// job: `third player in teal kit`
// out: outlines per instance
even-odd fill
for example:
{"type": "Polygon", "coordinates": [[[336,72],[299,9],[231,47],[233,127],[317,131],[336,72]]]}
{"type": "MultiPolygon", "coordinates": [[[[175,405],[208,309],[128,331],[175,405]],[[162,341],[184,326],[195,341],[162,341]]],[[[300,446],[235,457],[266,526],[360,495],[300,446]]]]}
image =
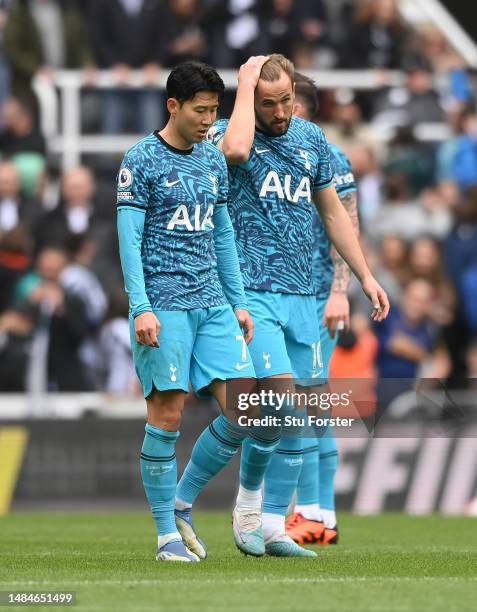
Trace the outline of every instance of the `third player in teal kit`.
{"type": "MultiPolygon", "coordinates": [[[[318,438],[305,438],[303,444],[303,463],[297,487],[295,512],[287,518],[286,526],[288,535],[297,543],[335,544],[338,540],[338,531],[335,512],[334,480],[338,464],[338,450],[332,427],[318,438]]],[[[330,360],[338,339],[339,330],[349,327],[349,305],[347,294],[350,278],[349,267],[332,247],[320,218],[317,212],[314,222],[313,276],[318,318],[321,324],[320,343],[322,359],[322,379],[326,381],[328,377],[330,360]]],[[[352,222],[358,235],[359,229],[357,198],[357,188],[350,162],[342,150],[330,143],[330,159],[337,193],[352,222]]],[[[295,106],[294,114],[310,121],[317,112],[318,96],[315,84],[309,78],[296,74],[295,106]]]]}

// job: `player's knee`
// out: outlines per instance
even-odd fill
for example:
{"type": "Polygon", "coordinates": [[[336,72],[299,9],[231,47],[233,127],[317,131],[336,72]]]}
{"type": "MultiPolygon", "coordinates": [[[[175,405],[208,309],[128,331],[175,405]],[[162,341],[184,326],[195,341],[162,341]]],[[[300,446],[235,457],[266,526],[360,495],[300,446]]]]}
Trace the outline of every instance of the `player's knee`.
{"type": "Polygon", "coordinates": [[[229,419],[225,415],[220,415],[218,424],[225,435],[226,438],[236,440],[242,442],[248,434],[248,428],[241,426],[236,422],[229,419]]]}
{"type": "Polygon", "coordinates": [[[155,426],[168,431],[177,431],[180,427],[183,408],[184,406],[184,394],[180,393],[154,392],[147,399],[148,422],[155,426]]]}

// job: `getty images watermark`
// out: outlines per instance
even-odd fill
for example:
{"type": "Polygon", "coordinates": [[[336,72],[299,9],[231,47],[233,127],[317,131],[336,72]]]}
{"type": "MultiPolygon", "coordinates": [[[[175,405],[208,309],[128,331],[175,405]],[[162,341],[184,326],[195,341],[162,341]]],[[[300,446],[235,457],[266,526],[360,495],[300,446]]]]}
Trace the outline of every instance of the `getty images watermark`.
{"type": "Polygon", "coordinates": [[[239,414],[237,421],[241,427],[275,427],[281,425],[293,427],[351,427],[356,419],[352,417],[322,415],[319,411],[330,413],[333,409],[350,407],[352,390],[340,393],[326,392],[308,392],[288,391],[282,392],[263,389],[255,392],[243,392],[238,394],[237,401],[237,409],[243,412],[261,408],[263,413],[260,417],[243,414],[239,414]],[[305,410],[312,410],[316,414],[307,414],[305,410]]]}
{"type": "Polygon", "coordinates": [[[439,379],[355,378],[329,379],[317,383],[316,379],[301,379],[275,378],[266,380],[238,379],[227,381],[226,414],[230,421],[248,430],[259,429],[258,436],[278,435],[277,431],[266,431],[282,427],[282,435],[305,437],[323,437],[331,428],[336,437],[409,437],[409,432],[419,432],[420,436],[439,438],[477,437],[477,412],[475,408],[475,395],[477,391],[477,379],[468,379],[459,390],[439,379]]]}

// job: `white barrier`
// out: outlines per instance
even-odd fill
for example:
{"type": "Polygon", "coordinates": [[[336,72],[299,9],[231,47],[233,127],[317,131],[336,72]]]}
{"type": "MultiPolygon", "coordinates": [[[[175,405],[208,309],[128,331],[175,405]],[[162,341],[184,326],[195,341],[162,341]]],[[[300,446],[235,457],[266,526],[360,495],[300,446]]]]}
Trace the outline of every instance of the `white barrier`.
{"type": "MultiPolygon", "coordinates": [[[[38,99],[40,110],[40,124],[50,153],[61,155],[61,164],[64,171],[80,164],[82,154],[95,153],[122,153],[140,138],[143,134],[110,135],[106,134],[86,135],[81,132],[81,92],[84,87],[91,86],[91,76],[79,71],[60,71],[53,72],[52,78],[38,76],[34,79],[33,88],[38,99]]],[[[302,71],[316,82],[318,88],[323,90],[344,87],[357,91],[374,91],[386,86],[397,87],[404,83],[405,75],[400,71],[354,70],[320,70],[316,71],[302,71]]],[[[418,137],[423,140],[433,140],[447,137],[449,128],[444,124],[422,124],[419,128],[418,137]]],[[[99,71],[94,74],[94,89],[102,90],[118,87],[113,74],[109,71],[99,71]]],[[[227,88],[235,89],[237,82],[237,70],[223,70],[219,72],[227,88]]],[[[137,89],[145,86],[144,75],[139,71],[132,71],[127,88],[137,89]]],[[[164,90],[169,71],[163,70],[159,74],[154,85],[164,90]]],[[[380,127],[377,132],[380,137],[386,140],[392,137],[392,130],[384,130],[380,127]]]]}

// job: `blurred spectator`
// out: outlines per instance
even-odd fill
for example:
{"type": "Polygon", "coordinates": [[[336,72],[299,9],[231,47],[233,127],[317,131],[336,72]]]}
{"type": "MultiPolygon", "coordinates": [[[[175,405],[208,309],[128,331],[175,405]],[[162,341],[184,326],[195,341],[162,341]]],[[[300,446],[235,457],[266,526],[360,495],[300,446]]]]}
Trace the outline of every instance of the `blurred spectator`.
{"type": "Polygon", "coordinates": [[[477,268],[477,187],[471,189],[453,210],[454,218],[454,225],[446,240],[444,253],[448,275],[454,286],[458,297],[458,309],[453,331],[454,347],[452,354],[454,365],[454,376],[460,380],[465,372],[465,350],[469,343],[471,331],[475,321],[475,305],[477,301],[477,288],[474,281],[477,268]]]}
{"type": "Polygon", "coordinates": [[[445,75],[445,78],[440,80],[443,85],[441,88],[449,96],[451,101],[455,101],[459,104],[468,104],[473,100],[474,96],[472,80],[468,72],[465,67],[456,67],[451,69],[448,75],[445,75]],[[447,86],[447,90],[443,89],[447,86]]]}
{"type": "Polygon", "coordinates": [[[455,143],[454,154],[450,166],[450,173],[452,177],[457,183],[460,189],[464,192],[477,184],[477,111],[475,104],[471,104],[463,111],[461,119],[462,125],[462,133],[455,143]]]}
{"type": "Polygon", "coordinates": [[[300,38],[300,28],[301,24],[300,15],[296,0],[267,0],[261,4],[260,17],[260,37],[265,39],[266,53],[280,53],[290,58],[293,58],[295,49],[300,38]]]}
{"type": "Polygon", "coordinates": [[[430,360],[436,347],[437,335],[437,329],[430,317],[430,310],[434,297],[434,291],[431,285],[427,281],[419,279],[412,281],[406,286],[401,304],[395,304],[386,320],[374,326],[379,343],[377,359],[378,378],[378,397],[382,406],[387,406],[396,396],[413,387],[413,382],[420,374],[420,368],[425,362],[430,360]]]}
{"type": "Polygon", "coordinates": [[[9,98],[4,104],[2,108],[2,131],[0,134],[0,150],[3,156],[10,157],[19,153],[37,153],[43,156],[45,155],[45,141],[36,123],[34,110],[30,104],[17,98],[9,98]]]}
{"type": "Polygon", "coordinates": [[[70,244],[70,250],[75,253],[75,258],[81,260],[82,264],[93,269],[107,289],[116,283],[119,277],[117,248],[115,227],[110,220],[101,216],[98,211],[98,204],[96,200],[96,185],[92,172],[87,168],[83,166],[68,171],[62,176],[61,193],[62,197],[60,205],[52,211],[44,214],[37,224],[35,232],[39,248],[52,243],[65,245],[70,244]],[[77,246],[71,246],[74,241],[77,246]]]}
{"type": "Polygon", "coordinates": [[[356,143],[349,151],[349,157],[358,185],[360,224],[364,233],[367,234],[373,230],[369,225],[378,213],[383,197],[382,191],[383,185],[383,176],[375,154],[371,148],[356,143]]]}
{"type": "Polygon", "coordinates": [[[368,318],[361,314],[354,314],[351,318],[350,325],[350,329],[344,332],[340,332],[336,349],[333,353],[330,365],[330,378],[366,378],[374,381],[376,374],[375,362],[378,349],[378,342],[370,327],[368,318]]]}
{"type": "MultiPolygon", "coordinates": [[[[0,0],[0,109],[10,93],[10,66],[4,45],[4,32],[8,16],[8,12],[10,0],[0,0]]],[[[1,120],[0,122],[0,128],[1,126],[1,120]]]]}
{"type": "Polygon", "coordinates": [[[50,243],[58,244],[67,240],[69,235],[82,235],[91,230],[96,231],[94,224],[95,205],[94,200],[96,188],[93,175],[90,169],[85,166],[66,171],[61,180],[61,193],[62,199],[59,206],[45,215],[38,227],[38,241],[40,246],[50,243]]]}
{"type": "MultiPolygon", "coordinates": [[[[35,335],[44,337],[45,357],[48,367],[48,386],[49,390],[68,391],[85,391],[95,389],[80,358],[79,351],[83,342],[90,332],[87,310],[84,301],[61,284],[60,278],[68,264],[67,254],[62,248],[49,246],[39,252],[35,269],[20,280],[17,289],[17,295],[22,309],[34,317],[35,325],[33,342],[35,343],[35,335]]],[[[32,367],[41,367],[41,364],[32,364],[32,367]]]]}
{"type": "Polygon", "coordinates": [[[83,302],[85,309],[85,314],[89,327],[89,332],[79,346],[78,353],[89,379],[96,388],[100,388],[101,383],[100,374],[102,365],[98,343],[99,331],[107,310],[107,298],[105,292],[96,275],[90,268],[92,262],[91,255],[95,253],[96,249],[92,241],[84,234],[71,238],[67,246],[69,257],[69,262],[62,272],[59,279],[62,287],[72,295],[76,296],[83,302]]]}
{"type": "Polygon", "coordinates": [[[477,334],[477,310],[475,301],[477,297],[477,264],[472,264],[462,273],[462,303],[467,323],[473,336],[477,334]]]}
{"type": "MultiPolygon", "coordinates": [[[[361,232],[360,239],[360,244],[368,264],[374,276],[387,293],[389,300],[392,305],[397,303],[401,300],[402,292],[402,287],[397,277],[383,265],[378,253],[368,241],[368,239],[361,232]]],[[[352,311],[356,314],[363,314],[368,317],[370,313],[370,307],[369,302],[363,292],[359,282],[354,275],[352,275],[349,290],[349,294],[352,311]]]]}
{"type": "Polygon", "coordinates": [[[204,16],[200,0],[167,0],[164,4],[161,19],[164,28],[160,38],[160,50],[161,64],[170,67],[187,60],[205,60],[207,52],[207,41],[202,23],[204,16]]]}
{"type": "Polygon", "coordinates": [[[368,0],[359,8],[355,22],[346,36],[342,46],[340,62],[341,66],[348,68],[385,68],[394,69],[401,68],[407,36],[407,31],[400,19],[397,0],[368,0]]]}
{"type": "Polygon", "coordinates": [[[130,329],[128,317],[128,301],[123,291],[116,293],[111,300],[107,320],[102,327],[100,335],[100,344],[103,361],[103,369],[105,380],[104,387],[107,392],[113,394],[132,394],[138,390],[137,378],[133,363],[130,336],[130,329]]]}
{"type": "Polygon", "coordinates": [[[31,265],[30,259],[32,248],[30,235],[22,225],[16,225],[14,228],[2,234],[0,239],[0,314],[14,305],[14,301],[15,289],[18,281],[24,275],[31,265]]]}
{"type": "Polygon", "coordinates": [[[101,69],[112,69],[117,88],[104,92],[102,104],[102,131],[110,133],[118,133],[124,128],[127,111],[133,120],[133,128],[145,134],[160,127],[162,118],[161,97],[155,85],[160,66],[160,55],[161,39],[167,35],[169,24],[162,21],[161,4],[160,0],[97,0],[91,4],[91,26],[96,63],[101,69]],[[140,90],[127,90],[132,69],[142,70],[147,88],[140,90]]]}
{"type": "Polygon", "coordinates": [[[20,177],[16,167],[11,161],[0,162],[0,237],[5,233],[13,229],[21,223],[31,231],[35,224],[41,213],[38,202],[28,198],[21,193],[20,177]]]}
{"type": "Polygon", "coordinates": [[[19,310],[10,310],[0,315],[0,392],[4,393],[19,392],[25,392],[25,373],[27,369],[30,357],[33,326],[33,320],[29,315],[19,310]]]}
{"type": "Polygon", "coordinates": [[[64,68],[76,69],[89,67],[93,59],[83,19],[77,9],[75,0],[16,0],[11,7],[5,32],[5,45],[13,72],[13,90],[15,94],[25,97],[31,97],[31,80],[37,72],[49,77],[52,70],[64,68]]]}
{"type": "Polygon", "coordinates": [[[399,126],[413,126],[419,123],[444,122],[445,116],[442,102],[433,87],[433,79],[432,70],[428,63],[417,56],[408,60],[405,65],[407,76],[405,86],[390,89],[384,92],[376,98],[373,111],[373,122],[378,125],[399,126]]]}
{"type": "Polygon", "coordinates": [[[329,53],[328,46],[330,42],[328,34],[328,17],[325,3],[321,0],[315,0],[313,3],[306,0],[295,0],[296,8],[299,20],[295,44],[295,52],[292,56],[298,68],[329,68],[330,64],[335,62],[334,52],[330,58],[329,53]]]}
{"type": "Polygon", "coordinates": [[[353,411],[357,411],[360,417],[364,418],[373,414],[376,408],[376,368],[375,364],[378,347],[378,342],[370,327],[369,317],[358,313],[351,317],[349,330],[342,331],[339,335],[337,345],[331,357],[329,374],[331,390],[335,378],[344,378],[351,379],[353,388],[359,393],[354,396],[353,411]]]}
{"type": "Polygon", "coordinates": [[[384,170],[387,175],[401,175],[405,177],[413,197],[417,196],[424,189],[428,187],[432,184],[434,177],[433,159],[430,153],[414,136],[413,129],[409,126],[402,126],[397,129],[393,138],[389,144],[389,151],[387,159],[384,165],[384,170]]]}
{"type": "Polygon", "coordinates": [[[362,112],[360,107],[356,100],[353,91],[344,87],[335,92],[334,105],[332,109],[332,122],[323,126],[326,134],[329,141],[343,149],[348,154],[353,146],[357,144],[371,148],[373,152],[379,159],[383,159],[386,149],[385,144],[377,138],[376,130],[363,121],[362,112]]]}
{"type": "Polygon", "coordinates": [[[453,69],[463,66],[463,60],[455,50],[450,47],[449,43],[442,32],[435,26],[431,24],[427,24],[416,32],[416,51],[422,55],[431,65],[432,69],[435,74],[446,74],[453,69]]]}
{"type": "Polygon", "coordinates": [[[379,255],[380,261],[383,269],[387,271],[396,281],[399,285],[404,286],[410,280],[411,274],[408,265],[408,248],[406,242],[400,237],[391,234],[385,237],[382,241],[380,246],[379,255]]]}
{"type": "Polygon", "coordinates": [[[0,150],[3,156],[11,159],[19,171],[22,193],[35,197],[39,196],[45,179],[46,162],[45,157],[45,141],[38,128],[32,107],[27,103],[15,98],[9,98],[4,104],[2,109],[3,121],[3,130],[0,134],[0,150]]]}
{"type": "Polygon", "coordinates": [[[455,180],[454,167],[454,161],[464,129],[464,123],[468,114],[472,114],[473,110],[470,106],[464,106],[454,101],[455,102],[449,104],[446,114],[447,123],[452,130],[452,135],[438,145],[436,153],[436,162],[435,176],[438,183],[455,180]]]}
{"type": "MultiPolygon", "coordinates": [[[[466,359],[468,377],[472,379],[477,379],[477,340],[474,340],[469,347],[467,352],[466,359]]],[[[471,384],[474,389],[477,387],[477,380],[473,380],[471,384]]]]}
{"type": "Polygon", "coordinates": [[[260,28],[258,11],[262,0],[202,0],[205,11],[204,22],[207,26],[208,34],[207,39],[211,41],[209,52],[209,61],[215,66],[222,68],[238,67],[247,60],[249,56],[265,51],[266,47],[260,39],[260,28]]]}
{"type": "Polygon", "coordinates": [[[429,316],[438,324],[442,326],[450,324],[453,320],[456,303],[455,293],[451,285],[444,272],[443,263],[439,244],[432,238],[428,236],[421,236],[415,240],[410,249],[409,254],[409,272],[413,278],[425,280],[433,287],[435,294],[435,298],[431,305],[429,316]]]}
{"type": "Polygon", "coordinates": [[[86,167],[82,166],[68,171],[62,176],[61,190],[62,200],[60,205],[52,211],[45,214],[38,224],[36,230],[39,246],[52,243],[58,244],[63,242],[71,235],[83,235],[90,230],[94,230],[94,219],[95,207],[94,203],[95,191],[95,184],[92,172],[86,167]]]}
{"type": "Polygon", "coordinates": [[[380,240],[391,234],[396,235],[409,242],[414,240],[423,234],[428,234],[436,238],[444,238],[449,231],[452,223],[450,213],[445,202],[432,200],[433,206],[424,206],[418,199],[411,197],[411,190],[407,178],[401,174],[387,176],[385,186],[385,200],[373,222],[372,235],[375,240],[380,240]]]}
{"type": "Polygon", "coordinates": [[[456,223],[447,240],[446,247],[446,258],[449,272],[460,298],[461,308],[461,315],[474,334],[477,332],[477,318],[475,312],[475,305],[477,297],[477,188],[471,188],[462,204],[454,210],[456,223]]]}

